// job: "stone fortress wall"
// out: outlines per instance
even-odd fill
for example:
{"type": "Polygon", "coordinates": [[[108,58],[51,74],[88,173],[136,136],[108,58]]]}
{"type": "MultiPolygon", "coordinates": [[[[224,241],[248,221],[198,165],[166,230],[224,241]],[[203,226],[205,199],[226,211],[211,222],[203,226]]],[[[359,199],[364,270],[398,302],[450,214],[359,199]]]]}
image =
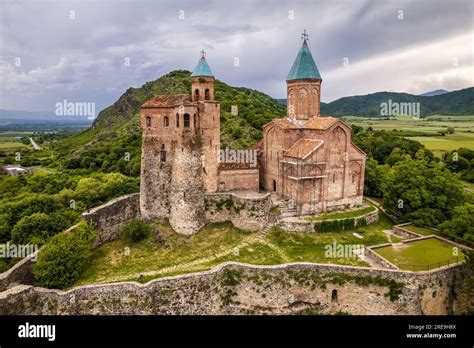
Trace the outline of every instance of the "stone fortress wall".
{"type": "Polygon", "coordinates": [[[161,314],[184,315],[227,314],[276,314],[311,313],[334,314],[340,312],[355,314],[415,315],[426,314],[431,315],[462,314],[470,295],[459,292],[459,282],[464,271],[463,264],[425,272],[396,271],[322,264],[301,263],[270,266],[255,266],[230,262],[208,271],[153,280],[145,284],[129,282],[80,286],[66,291],[39,288],[28,285],[18,285],[0,293],[0,314],[8,315],[19,314],[75,314],[79,315],[92,314],[161,314]]]}

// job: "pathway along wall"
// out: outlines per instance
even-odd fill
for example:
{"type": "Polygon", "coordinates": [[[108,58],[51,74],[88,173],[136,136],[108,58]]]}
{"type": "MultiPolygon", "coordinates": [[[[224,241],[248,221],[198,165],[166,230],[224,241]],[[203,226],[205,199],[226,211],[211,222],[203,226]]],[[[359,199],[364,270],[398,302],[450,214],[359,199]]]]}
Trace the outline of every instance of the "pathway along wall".
{"type": "Polygon", "coordinates": [[[356,267],[303,263],[272,266],[253,266],[228,262],[209,271],[154,280],[144,284],[129,282],[76,287],[68,291],[52,290],[24,285],[19,285],[0,293],[0,315],[25,314],[157,314],[187,315],[218,314],[269,314],[310,313],[333,314],[339,312],[364,315],[373,314],[415,315],[424,314],[459,314],[465,312],[470,299],[468,294],[460,293],[460,280],[465,270],[462,264],[432,271],[415,273],[402,271],[379,270],[356,267]]]}

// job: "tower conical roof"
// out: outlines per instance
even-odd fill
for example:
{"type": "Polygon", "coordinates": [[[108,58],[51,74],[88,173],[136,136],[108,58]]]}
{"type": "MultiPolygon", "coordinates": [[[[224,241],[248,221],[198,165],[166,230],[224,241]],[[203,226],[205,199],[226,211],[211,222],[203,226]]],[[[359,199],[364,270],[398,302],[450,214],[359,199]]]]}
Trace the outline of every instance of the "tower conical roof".
{"type": "Polygon", "coordinates": [[[303,44],[297,56],[287,77],[287,81],[291,80],[306,79],[321,79],[320,75],[308,46],[306,40],[304,40],[303,44]]]}
{"type": "Polygon", "coordinates": [[[205,58],[204,54],[203,54],[198,63],[194,69],[191,75],[192,77],[205,76],[209,77],[213,77],[213,74],[205,58]]]}

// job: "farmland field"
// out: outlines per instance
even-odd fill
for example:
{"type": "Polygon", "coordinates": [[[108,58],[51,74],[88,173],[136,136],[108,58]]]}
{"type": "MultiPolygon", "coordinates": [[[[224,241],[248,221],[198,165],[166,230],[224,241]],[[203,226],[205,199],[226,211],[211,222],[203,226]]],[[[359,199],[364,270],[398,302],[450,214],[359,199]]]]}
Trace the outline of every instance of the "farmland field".
{"type": "Polygon", "coordinates": [[[401,116],[390,118],[371,118],[349,117],[344,118],[349,124],[363,127],[365,129],[371,126],[373,130],[400,131],[407,132],[412,132],[413,135],[407,134],[407,138],[418,141],[434,152],[435,155],[439,157],[446,151],[451,151],[463,147],[474,149],[474,116],[448,116],[438,115],[420,119],[416,119],[410,116],[401,116]],[[448,127],[454,129],[454,134],[447,134],[448,127]],[[446,134],[441,136],[440,132],[446,134]]]}

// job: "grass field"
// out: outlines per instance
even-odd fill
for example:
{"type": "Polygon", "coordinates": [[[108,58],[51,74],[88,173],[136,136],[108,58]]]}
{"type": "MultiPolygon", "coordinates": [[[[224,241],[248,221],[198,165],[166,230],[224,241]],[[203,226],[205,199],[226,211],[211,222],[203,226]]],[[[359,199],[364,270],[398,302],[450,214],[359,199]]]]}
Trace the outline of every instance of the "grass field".
{"type": "Polygon", "coordinates": [[[416,140],[424,145],[429,149],[433,151],[436,155],[441,156],[442,153],[446,151],[450,152],[451,151],[463,147],[474,149],[474,133],[458,132],[452,134],[448,134],[444,136],[416,137],[408,137],[408,139],[416,140]]]}
{"type": "Polygon", "coordinates": [[[451,151],[463,147],[474,149],[474,116],[449,116],[437,115],[419,119],[408,116],[400,116],[388,119],[376,118],[344,117],[349,124],[360,126],[366,129],[370,127],[375,130],[385,130],[389,131],[393,130],[413,132],[421,132],[420,136],[407,136],[407,138],[418,141],[434,152],[439,157],[446,151],[451,151]],[[440,136],[438,132],[446,132],[448,127],[454,128],[454,133],[440,136]]]}
{"type": "Polygon", "coordinates": [[[4,132],[0,132],[0,149],[3,150],[13,150],[18,148],[22,148],[26,147],[26,145],[20,142],[19,138],[22,137],[27,136],[31,134],[30,132],[16,132],[6,131],[4,132]]]}
{"type": "Polygon", "coordinates": [[[408,230],[419,234],[425,236],[438,234],[437,231],[423,227],[418,226],[411,224],[413,225],[409,225],[403,226],[403,228],[408,230]]]}
{"type": "Polygon", "coordinates": [[[456,262],[457,255],[459,261],[464,260],[464,255],[460,249],[456,248],[449,244],[434,238],[433,238],[406,243],[401,243],[373,250],[402,269],[407,270],[427,270],[456,262]],[[458,255],[454,254],[457,250],[458,255]]]}
{"type": "Polygon", "coordinates": [[[91,261],[84,273],[74,286],[83,284],[111,282],[130,280],[138,280],[141,273],[142,277],[140,281],[166,276],[206,270],[227,261],[235,261],[260,265],[302,261],[367,266],[367,264],[355,258],[329,258],[325,256],[325,246],[334,242],[343,244],[362,245],[373,245],[388,242],[387,236],[382,231],[393,227],[389,219],[382,215],[378,223],[351,231],[307,234],[301,233],[285,232],[277,228],[270,230],[264,238],[259,238],[258,234],[245,232],[234,227],[229,223],[209,224],[198,233],[191,236],[178,235],[165,223],[157,223],[156,227],[165,241],[165,245],[155,242],[153,237],[135,244],[131,244],[119,239],[105,244],[93,250],[91,261]],[[365,238],[360,239],[352,235],[356,231],[365,238]],[[129,255],[125,255],[128,247],[129,255]]]}
{"type": "MultiPolygon", "coordinates": [[[[213,224],[207,225],[199,233],[189,237],[175,233],[167,223],[157,223],[155,227],[166,241],[166,246],[154,241],[153,236],[142,242],[132,244],[119,239],[103,245],[95,250],[90,264],[78,284],[109,281],[124,276],[144,273],[150,271],[188,263],[201,258],[210,257],[232,246],[237,246],[251,234],[233,227],[232,223],[213,224]],[[125,254],[129,249],[129,255],[125,254]]],[[[174,274],[172,270],[165,275],[174,274]]]]}

